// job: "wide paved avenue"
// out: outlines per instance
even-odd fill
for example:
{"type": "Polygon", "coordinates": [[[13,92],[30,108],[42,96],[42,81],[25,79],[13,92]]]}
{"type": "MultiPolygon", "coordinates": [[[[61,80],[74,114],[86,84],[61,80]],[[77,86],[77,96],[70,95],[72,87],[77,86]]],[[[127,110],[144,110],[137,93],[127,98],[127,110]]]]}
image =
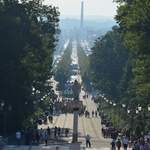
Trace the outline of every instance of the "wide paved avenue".
{"type": "MultiPolygon", "coordinates": [[[[60,139],[55,139],[53,133],[51,136],[52,139],[48,141],[48,146],[45,146],[44,142],[42,141],[41,141],[39,146],[22,146],[16,147],[18,146],[9,145],[5,146],[4,150],[48,150],[69,150],[69,144],[70,144],[72,140],[73,124],[73,114],[54,114],[54,119],[53,124],[49,123],[47,125],[43,124],[38,127],[39,128],[47,129],[48,126],[52,129],[56,126],[61,128],[61,135],[60,139]],[[64,130],[65,128],[69,128],[69,132],[68,137],[65,136],[65,132],[64,130]]],[[[78,116],[78,140],[81,144],[81,150],[84,150],[86,146],[85,145],[85,137],[88,133],[91,137],[91,143],[92,147],[90,148],[86,148],[86,150],[90,149],[95,150],[109,150],[110,148],[110,143],[111,139],[107,139],[102,137],[101,130],[101,123],[99,116],[97,117],[91,117],[91,114],[89,118],[84,116],[78,116]]],[[[94,109],[94,112],[97,108],[97,107],[93,100],[91,100],[92,97],[89,93],[89,97],[85,99],[83,99],[83,94],[86,94],[83,92],[81,92],[80,96],[80,100],[82,100],[84,105],[86,105],[86,110],[87,110],[91,113],[94,109]]]]}

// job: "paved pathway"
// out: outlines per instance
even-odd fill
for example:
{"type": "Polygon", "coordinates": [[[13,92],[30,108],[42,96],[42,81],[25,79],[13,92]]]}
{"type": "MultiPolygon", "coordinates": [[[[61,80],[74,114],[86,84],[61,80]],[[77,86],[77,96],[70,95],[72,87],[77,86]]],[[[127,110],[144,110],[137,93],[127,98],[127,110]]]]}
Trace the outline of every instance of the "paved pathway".
{"type": "MultiPolygon", "coordinates": [[[[69,150],[69,146],[59,145],[45,146],[40,146],[42,145],[38,146],[17,146],[19,147],[12,145],[8,145],[2,150],[69,150]]],[[[110,147],[102,147],[96,148],[92,147],[90,148],[86,148],[81,146],[81,150],[110,150],[110,147]]],[[[128,148],[127,150],[132,150],[132,148],[128,148]]],[[[123,150],[123,148],[119,149],[122,150],[123,150]]]]}
{"type": "MultiPolygon", "coordinates": [[[[45,125],[46,124],[39,125],[38,128],[42,128],[46,130],[48,126],[52,129],[51,130],[56,126],[61,128],[61,135],[60,139],[56,139],[55,140],[54,135],[52,132],[51,139],[48,143],[48,146],[44,146],[44,142],[42,141],[40,141],[40,145],[38,146],[24,146],[16,147],[18,146],[9,145],[5,146],[4,150],[69,150],[69,144],[70,144],[72,140],[73,126],[73,114],[66,114],[68,115],[62,114],[54,114],[54,117],[53,124],[49,123],[45,125]],[[64,131],[65,128],[69,128],[69,133],[68,137],[65,137],[64,131]]],[[[109,150],[110,148],[110,143],[111,139],[106,139],[102,137],[101,130],[101,122],[99,117],[91,117],[91,116],[88,118],[84,116],[79,116],[78,119],[78,141],[81,142],[81,150],[85,150],[85,137],[88,133],[91,137],[91,140],[92,148],[86,148],[86,150],[90,149],[91,150],[109,150]]],[[[92,97],[89,93],[89,97],[85,99],[83,99],[83,95],[86,93],[82,91],[80,94],[80,99],[86,107],[87,109],[90,113],[91,115],[91,112],[97,110],[97,107],[93,100],[91,100],[92,97]]],[[[76,53],[76,47],[77,49],[76,45],[73,49],[73,57],[76,61],[77,58],[76,53]]],[[[80,76],[79,74],[78,77],[79,81],[81,81],[80,76]]],[[[77,43],[72,43],[75,44],[77,43]]]]}
{"type": "MultiPolygon", "coordinates": [[[[14,146],[9,145],[5,146],[4,150],[69,150],[69,144],[70,144],[72,139],[73,125],[73,114],[66,114],[68,115],[62,114],[59,115],[57,114],[54,115],[54,120],[53,124],[49,123],[46,126],[45,124],[39,125],[39,128],[47,129],[48,125],[51,129],[54,128],[56,126],[61,128],[61,138],[59,139],[55,139],[53,133],[51,136],[52,139],[48,142],[48,146],[44,146],[44,142],[42,141],[41,141],[39,146],[19,146],[21,147],[14,146]],[[65,128],[69,128],[69,133],[68,137],[65,137],[64,130],[65,128]]],[[[106,139],[102,137],[101,130],[100,118],[98,117],[91,117],[87,118],[84,116],[79,116],[78,119],[78,141],[81,142],[81,150],[84,150],[85,148],[85,137],[88,133],[91,137],[91,140],[92,148],[90,148],[92,150],[109,150],[110,148],[110,143],[111,139],[106,139]]],[[[91,99],[91,98],[90,94],[88,99],[82,99],[84,93],[82,91],[80,97],[80,98],[83,102],[84,105],[86,105],[88,111],[91,112],[93,111],[91,110],[96,110],[97,108],[96,104],[91,99]]],[[[86,148],[86,150],[88,150],[89,148],[86,148]]]]}
{"type": "MultiPolygon", "coordinates": [[[[85,137],[88,133],[91,137],[91,143],[93,146],[94,147],[109,147],[111,139],[104,139],[101,134],[101,129],[100,118],[98,117],[91,117],[91,116],[88,118],[83,115],[78,117],[78,141],[82,143],[80,144],[83,146],[85,146],[85,137]]],[[[40,125],[39,128],[46,129],[47,129],[48,126],[53,129],[56,126],[61,128],[61,138],[60,143],[67,143],[71,142],[72,138],[73,126],[73,114],[66,114],[68,115],[63,114],[57,115],[59,114],[55,114],[53,124],[49,123],[46,125],[40,125]],[[68,137],[65,137],[65,128],[69,128],[69,132],[68,137]]],[[[88,99],[82,99],[84,93],[81,93],[80,99],[82,100],[84,105],[86,105],[87,110],[88,110],[91,114],[92,110],[97,110],[97,107],[93,100],[91,100],[92,95],[91,97],[90,95],[88,99]]],[[[52,142],[49,142],[51,145],[54,141],[54,135],[52,132],[51,139],[52,137],[52,142]]],[[[56,141],[59,142],[59,139],[56,141]]]]}
{"type": "MultiPolygon", "coordinates": [[[[61,146],[57,145],[59,146],[46,146],[48,147],[42,146],[31,146],[33,147],[25,146],[18,147],[16,146],[6,146],[4,150],[69,150],[69,145],[68,147],[66,146],[61,146]]],[[[86,149],[83,147],[81,147],[81,150],[110,150],[110,148],[86,148],[86,149]]]]}

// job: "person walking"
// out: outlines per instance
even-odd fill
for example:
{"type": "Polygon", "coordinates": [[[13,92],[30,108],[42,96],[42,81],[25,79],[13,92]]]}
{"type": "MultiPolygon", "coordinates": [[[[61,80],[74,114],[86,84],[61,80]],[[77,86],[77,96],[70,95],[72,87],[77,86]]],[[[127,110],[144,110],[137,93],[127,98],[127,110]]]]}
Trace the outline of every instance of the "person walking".
{"type": "Polygon", "coordinates": [[[55,139],[57,137],[58,129],[56,125],[54,129],[54,133],[55,139]]]}
{"type": "Polygon", "coordinates": [[[58,128],[58,139],[60,139],[60,134],[61,130],[59,126],[58,128]]]}
{"type": "MultiPolygon", "coordinates": [[[[146,140],[144,144],[144,147],[143,148],[144,150],[150,150],[150,139],[148,138],[146,140]]],[[[139,150],[140,150],[140,147],[139,147],[139,150]]],[[[139,145],[140,146],[140,145],[139,145]]]]}
{"type": "Polygon", "coordinates": [[[144,150],[144,148],[145,142],[143,138],[141,137],[139,141],[139,150],[144,150]]]}
{"type": "Polygon", "coordinates": [[[123,145],[124,149],[124,150],[128,150],[127,149],[129,142],[128,138],[125,136],[122,140],[123,145]]]}
{"type": "Polygon", "coordinates": [[[95,111],[95,117],[97,117],[97,111],[95,111]]]}
{"type": "Polygon", "coordinates": [[[38,147],[39,144],[40,136],[38,132],[36,134],[36,143],[38,147]]]}
{"type": "Polygon", "coordinates": [[[94,111],[92,111],[92,117],[94,117],[94,111]]]}
{"type": "Polygon", "coordinates": [[[91,147],[90,136],[88,134],[86,137],[86,147],[89,147],[87,146],[91,147]]]}
{"type": "Polygon", "coordinates": [[[45,131],[44,136],[45,146],[47,146],[47,144],[49,137],[47,133],[45,131]]]}
{"type": "Polygon", "coordinates": [[[139,150],[139,145],[137,139],[135,142],[134,140],[133,149],[134,150],[139,150]]]}
{"type": "Polygon", "coordinates": [[[17,146],[21,145],[21,132],[19,130],[16,132],[16,136],[17,146]]]}
{"type": "Polygon", "coordinates": [[[47,132],[48,136],[49,134],[49,138],[51,138],[51,132],[49,127],[48,125],[47,132]]]}
{"type": "Polygon", "coordinates": [[[116,143],[115,139],[113,139],[110,144],[111,146],[111,150],[116,150],[116,143]]]}
{"type": "Polygon", "coordinates": [[[43,128],[39,129],[39,134],[41,139],[44,140],[43,135],[43,129],[41,129],[43,128]]]}
{"type": "Polygon", "coordinates": [[[90,112],[88,110],[87,114],[88,113],[87,115],[89,119],[90,116],[90,112]]]}
{"type": "Polygon", "coordinates": [[[117,149],[120,150],[121,146],[121,141],[118,137],[118,139],[116,143],[117,149]]]}
{"type": "Polygon", "coordinates": [[[66,127],[65,132],[66,137],[68,137],[68,135],[69,129],[67,128],[66,127]]]}

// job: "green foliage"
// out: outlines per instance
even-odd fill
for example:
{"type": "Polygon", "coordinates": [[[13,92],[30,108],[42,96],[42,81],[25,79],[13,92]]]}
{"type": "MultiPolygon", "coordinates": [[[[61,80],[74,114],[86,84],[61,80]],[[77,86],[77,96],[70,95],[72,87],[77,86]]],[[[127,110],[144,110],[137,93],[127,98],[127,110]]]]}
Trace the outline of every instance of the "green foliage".
{"type": "Polygon", "coordinates": [[[120,98],[122,102],[122,103],[127,104],[129,99],[131,100],[131,97],[133,97],[132,88],[130,84],[132,77],[133,79],[132,66],[132,59],[128,54],[128,59],[126,63],[123,72],[124,70],[122,78],[120,81],[119,86],[119,92],[120,98]]]}
{"type": "Polygon", "coordinates": [[[139,55],[138,59],[136,59],[135,66],[133,69],[134,80],[133,78],[132,83],[134,85],[135,89],[135,94],[138,100],[143,101],[141,102],[145,104],[146,107],[149,103],[150,91],[149,92],[150,86],[150,66],[149,68],[150,64],[150,55],[141,55],[143,54],[139,55]]]}
{"type": "Polygon", "coordinates": [[[82,78],[83,83],[84,82],[88,82],[88,76],[90,73],[89,71],[88,73],[89,62],[88,57],[85,53],[85,51],[78,43],[77,51],[78,61],[80,70],[80,74],[82,78]]]}
{"type": "Polygon", "coordinates": [[[110,31],[105,35],[99,38],[95,41],[94,46],[92,49],[92,53],[89,57],[90,63],[91,79],[95,86],[100,89],[105,93],[106,93],[114,98],[118,99],[119,96],[118,91],[118,86],[122,77],[123,73],[123,69],[125,65],[127,58],[127,54],[124,50],[123,42],[122,41],[121,36],[118,31],[118,27],[116,26],[115,25],[112,29],[112,31],[110,31]]]}
{"type": "MultiPolygon", "coordinates": [[[[125,46],[128,51],[128,56],[119,85],[119,94],[121,101],[121,103],[125,103],[127,107],[130,106],[134,112],[139,104],[142,106],[142,111],[138,113],[140,114],[138,115],[134,115],[134,121],[130,123],[132,123],[132,125],[128,122],[127,121],[129,127],[134,126],[133,133],[138,137],[144,134],[144,125],[146,130],[147,127],[149,127],[149,123],[147,119],[149,118],[149,114],[147,112],[147,107],[149,103],[150,95],[150,75],[149,77],[150,71],[150,50],[149,52],[150,46],[149,42],[150,40],[150,30],[149,26],[150,22],[150,4],[149,0],[115,0],[113,1],[119,3],[119,6],[117,12],[116,19],[119,26],[120,35],[121,35],[123,42],[125,46]],[[144,114],[146,114],[145,118],[144,114]]],[[[125,120],[124,118],[123,116],[123,120],[125,120]]],[[[126,114],[123,110],[122,111],[126,114]]]]}
{"type": "Polygon", "coordinates": [[[64,89],[64,85],[69,78],[70,76],[70,71],[69,73],[70,67],[71,61],[72,61],[71,59],[72,49],[70,41],[62,56],[61,55],[61,59],[58,64],[55,70],[54,71],[54,76],[55,80],[59,82],[58,86],[60,86],[57,88],[61,88],[64,89]]]}
{"type": "MultiPolygon", "coordinates": [[[[146,106],[149,102],[150,94],[149,88],[150,84],[149,76],[150,72],[149,65],[150,67],[149,57],[150,53],[149,48],[150,50],[150,30],[149,26],[150,22],[150,5],[149,0],[145,0],[143,1],[139,0],[129,1],[122,0],[117,0],[117,2],[121,4],[118,8],[117,12],[116,19],[119,24],[120,28],[120,31],[123,36],[123,40],[125,45],[128,49],[130,54],[129,55],[130,69],[131,70],[130,77],[128,74],[128,84],[126,89],[124,92],[124,97],[126,94],[126,98],[130,98],[130,100],[134,100],[135,103],[139,103],[146,107],[146,106]]],[[[130,103],[130,101],[127,102],[130,103]]]]}
{"type": "Polygon", "coordinates": [[[0,2],[0,42],[1,40],[0,49],[0,94],[1,98],[5,101],[6,106],[10,104],[12,105],[11,119],[9,125],[15,128],[19,128],[21,126],[21,122],[30,114],[25,112],[30,111],[32,115],[34,109],[32,99],[32,85],[37,90],[41,90],[44,88],[48,75],[50,74],[52,61],[52,54],[55,49],[55,43],[57,40],[57,36],[55,35],[59,33],[58,25],[59,19],[58,20],[59,13],[55,7],[43,5],[40,0],[30,1],[23,0],[20,2],[16,0],[10,1],[5,0],[0,2]],[[32,105],[27,108],[26,110],[25,101],[32,105]]]}
{"type": "MultiPolygon", "coordinates": [[[[113,1],[119,3],[117,14],[115,18],[119,26],[119,30],[114,30],[99,38],[95,41],[95,45],[92,49],[92,53],[90,56],[90,66],[92,74],[92,81],[96,84],[98,88],[102,88],[102,92],[112,95],[111,90],[114,94],[114,88],[119,96],[120,102],[126,104],[126,107],[131,107],[133,114],[137,108],[139,104],[142,106],[142,111],[137,114],[133,116],[134,120],[129,122],[128,119],[131,119],[131,116],[122,109],[121,112],[123,120],[119,121],[125,121],[128,125],[125,127],[130,128],[133,124],[134,128],[133,131],[137,136],[141,136],[141,134],[144,134],[144,126],[149,128],[149,123],[148,121],[149,115],[147,112],[147,107],[149,103],[150,95],[150,49],[150,27],[149,29],[150,21],[150,0],[115,0],[113,1]],[[123,52],[126,56],[127,57],[122,57],[123,52]],[[128,50],[126,55],[124,49],[128,50]],[[113,73],[117,71],[117,74],[113,73]],[[120,46],[118,45],[120,42],[120,46]]],[[[118,117],[120,114],[118,112],[118,117]]],[[[108,111],[106,108],[106,112],[108,111]]]]}

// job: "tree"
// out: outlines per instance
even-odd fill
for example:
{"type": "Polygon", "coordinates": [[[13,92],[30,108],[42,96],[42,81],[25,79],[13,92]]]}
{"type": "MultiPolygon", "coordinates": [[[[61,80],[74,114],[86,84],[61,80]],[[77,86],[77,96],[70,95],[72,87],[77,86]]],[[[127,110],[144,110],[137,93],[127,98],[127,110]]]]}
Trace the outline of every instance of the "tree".
{"type": "Polygon", "coordinates": [[[46,6],[42,4],[41,0],[28,1],[24,0],[20,2],[17,0],[3,0],[5,1],[0,0],[0,42],[1,40],[0,49],[0,92],[1,98],[5,101],[6,105],[11,103],[12,107],[12,113],[10,123],[9,125],[12,124],[12,131],[20,127],[23,121],[26,117],[25,112],[28,111],[25,106],[25,102],[31,103],[31,110],[33,106],[32,97],[32,87],[35,87],[36,90],[41,90],[45,86],[45,82],[47,78],[51,71],[52,58],[52,54],[55,49],[55,45],[57,41],[57,36],[56,36],[59,32],[58,26],[59,18],[58,20],[59,13],[57,8],[50,6],[46,6]]]}
{"type": "Polygon", "coordinates": [[[130,83],[128,88],[127,89],[128,93],[133,93],[131,99],[129,100],[133,99],[136,103],[143,103],[144,107],[145,106],[149,103],[150,94],[149,90],[150,82],[149,73],[150,75],[150,67],[149,69],[150,64],[149,60],[150,56],[150,50],[149,52],[150,46],[149,42],[150,40],[150,27],[149,29],[150,21],[150,4],[149,0],[137,0],[131,1],[121,0],[117,0],[115,1],[121,4],[118,8],[117,12],[116,19],[119,25],[120,31],[123,37],[123,40],[125,45],[129,51],[130,55],[132,58],[132,62],[131,62],[133,78],[130,78],[130,83]],[[143,102],[143,97],[145,100],[144,104],[143,102]]]}
{"type": "Polygon", "coordinates": [[[62,90],[66,90],[64,89],[64,85],[67,81],[68,79],[69,81],[70,74],[70,70],[69,72],[71,63],[71,58],[72,50],[71,43],[70,41],[62,56],[61,55],[61,59],[57,65],[57,66],[54,71],[54,76],[55,80],[59,82],[59,85],[58,85],[61,89],[62,90]]]}
{"type": "Polygon", "coordinates": [[[80,72],[81,78],[82,76],[82,81],[85,85],[85,86],[89,87],[90,86],[89,73],[90,75],[89,68],[89,62],[88,57],[85,52],[85,50],[81,47],[82,46],[78,44],[77,51],[78,60],[80,72]]]}
{"type": "Polygon", "coordinates": [[[119,34],[117,25],[112,28],[112,31],[110,31],[105,35],[101,37],[100,37],[96,40],[92,49],[92,53],[89,57],[91,74],[91,79],[92,81],[98,89],[100,89],[105,93],[106,93],[113,98],[118,100],[119,95],[118,92],[118,86],[123,74],[123,69],[125,65],[127,58],[127,53],[123,50],[125,50],[121,37],[121,34],[119,34]]]}

